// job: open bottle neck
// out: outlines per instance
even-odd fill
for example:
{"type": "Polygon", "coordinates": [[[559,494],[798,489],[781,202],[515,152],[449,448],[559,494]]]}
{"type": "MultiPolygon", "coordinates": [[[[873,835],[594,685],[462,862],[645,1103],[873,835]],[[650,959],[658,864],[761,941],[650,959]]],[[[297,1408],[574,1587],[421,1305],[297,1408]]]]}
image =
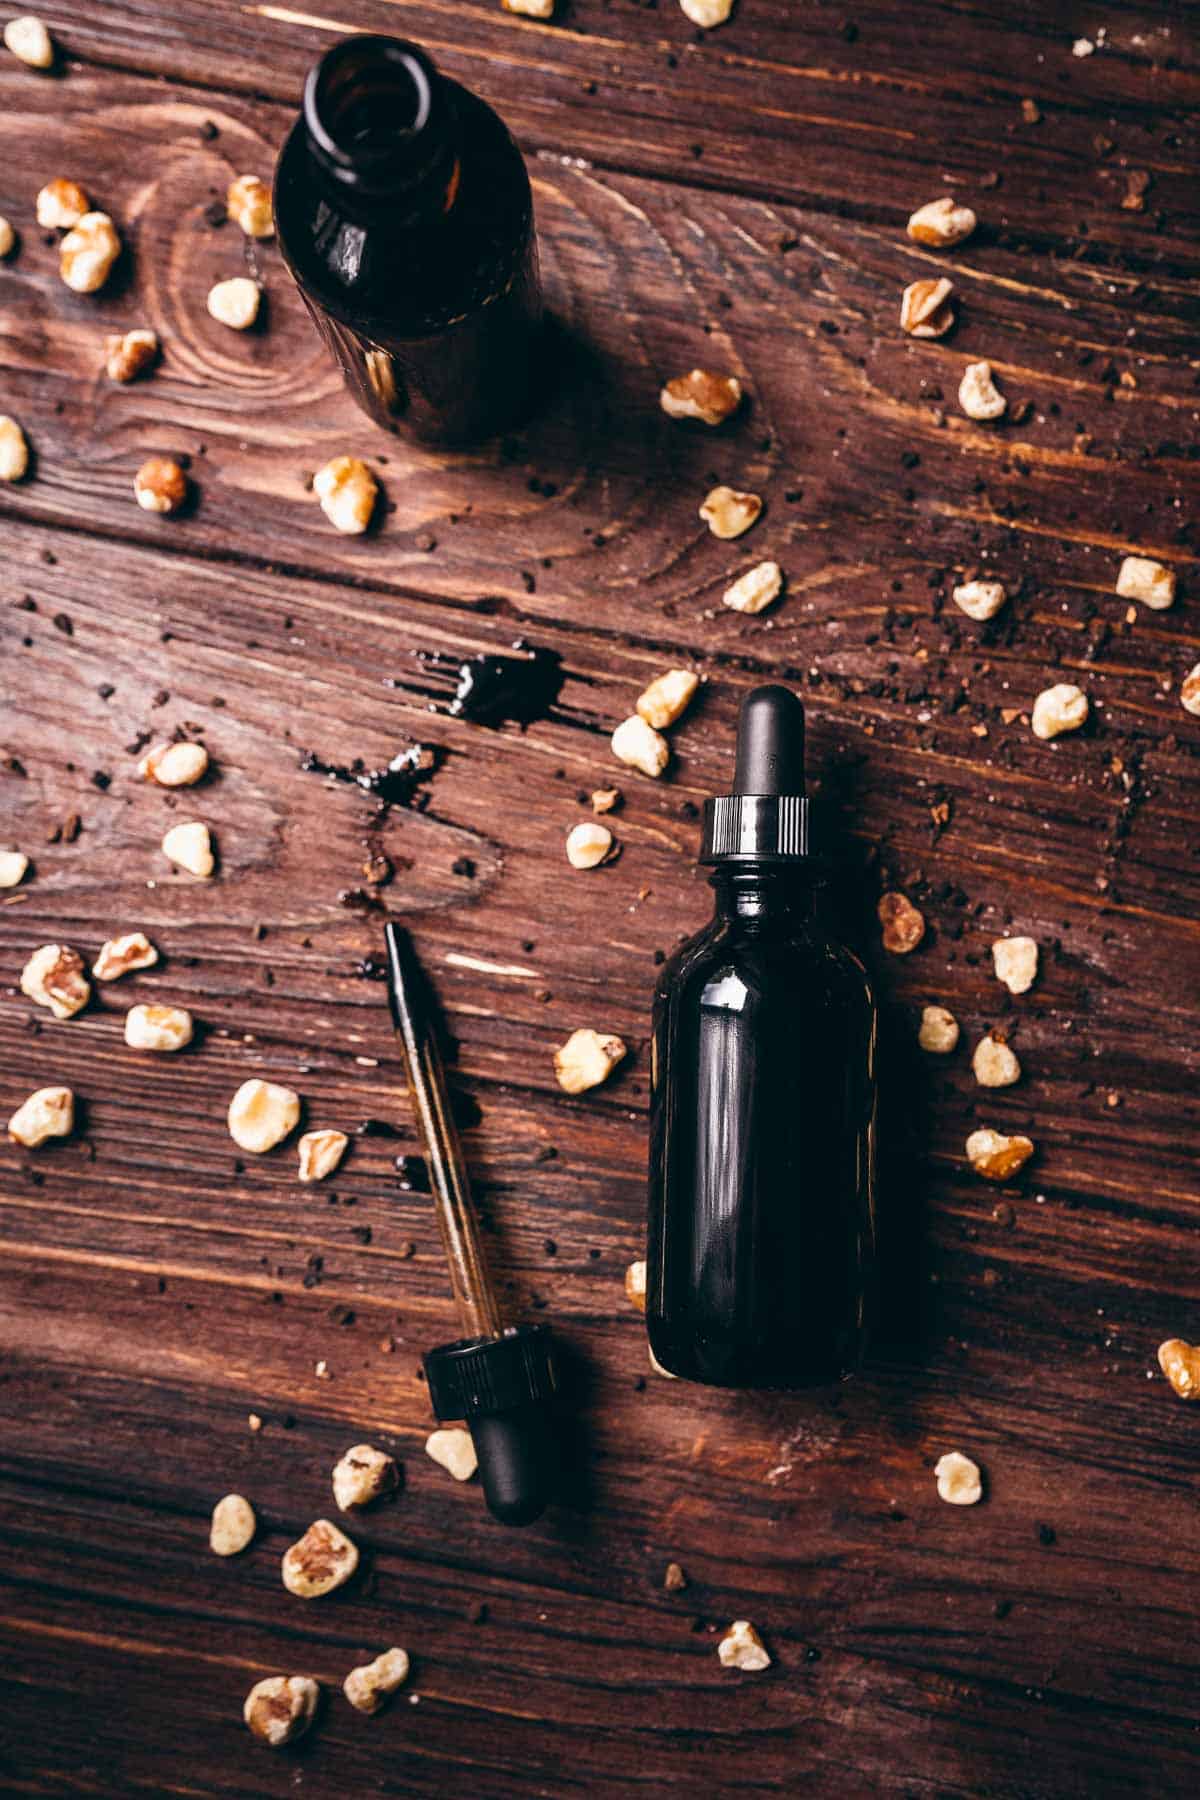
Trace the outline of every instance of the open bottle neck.
{"type": "Polygon", "coordinates": [[[362,35],[336,43],[309,73],[304,89],[303,116],[308,149],[323,186],[349,211],[386,209],[392,223],[415,223],[448,211],[457,191],[459,176],[456,118],[451,91],[429,58],[414,44],[386,36],[362,35]]]}

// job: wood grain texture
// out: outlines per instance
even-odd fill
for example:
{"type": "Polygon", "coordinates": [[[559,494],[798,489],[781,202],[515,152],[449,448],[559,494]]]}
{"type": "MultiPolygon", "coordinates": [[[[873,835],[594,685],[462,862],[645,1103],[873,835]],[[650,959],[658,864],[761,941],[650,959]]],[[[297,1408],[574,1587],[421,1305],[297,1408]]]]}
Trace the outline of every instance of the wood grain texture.
{"type": "Polygon", "coordinates": [[[407,29],[503,107],[530,153],[559,363],[540,417],[506,445],[436,458],[378,434],[339,392],[276,255],[203,218],[233,173],[268,170],[303,68],[329,33],[243,7],[80,4],[55,24],[72,57],[59,81],[0,72],[0,205],[23,239],[0,273],[1,408],[23,419],[36,455],[32,479],[0,496],[0,838],[31,853],[35,879],[0,899],[0,1104],[62,1079],[81,1097],[79,1135],[41,1152],[0,1151],[0,1782],[14,1794],[541,1796],[712,1793],[1086,1797],[1195,1791],[1196,1424],[1155,1372],[1161,1338],[1198,1335],[1196,729],[1177,692],[1196,656],[1195,34],[1184,14],[916,8],[802,9],[755,0],[701,44],[675,10],[574,1],[545,31],[485,5],[355,5],[354,23],[407,29]],[[822,828],[838,867],[828,911],[869,960],[884,1000],[886,1320],[870,1370],[834,1397],[732,1396],[654,1378],[621,1276],[642,1245],[647,1007],[657,958],[707,916],[695,809],[726,780],[739,695],[766,675],[804,691],[822,828]],[[342,903],[371,847],[397,865],[383,903],[410,924],[443,1000],[488,1242],[514,1312],[560,1328],[578,1409],[563,1503],[526,1532],[503,1531],[428,1459],[419,1352],[454,1329],[427,1198],[398,1187],[392,1159],[417,1148],[380,988],[359,966],[380,948],[380,914],[342,903]],[[305,1608],[281,1589],[277,1556],[329,1504],[328,1471],[346,1445],[367,1437],[405,1463],[402,1497],[350,1527],[367,1554],[352,1590],[305,1608]],[[521,637],[559,653],[566,679],[552,714],[523,731],[447,718],[423,652],[462,657],[521,637]],[[301,1189],[290,1150],[239,1159],[223,1123],[233,1089],[256,1073],[296,1085],[310,1125],[392,1121],[400,1136],[358,1135],[332,1183],[301,1189]],[[103,990],[80,1019],[57,1025],[16,990],[30,949],[141,926],[163,950],[162,966],[103,990]],[[68,172],[119,220],[130,250],[110,293],[69,295],[31,215],[38,186],[68,172]],[[606,739],[652,674],[683,664],[708,676],[657,785],[613,764],[606,739]],[[332,1691],[309,1743],[277,1758],[250,1743],[239,1706],[253,1680],[280,1669],[314,1672],[332,1691]],[[443,753],[424,808],[390,812],[300,769],[301,752],[373,766],[416,739],[443,753]],[[389,510],[364,541],[337,538],[305,488],[313,469],[346,448],[378,466],[389,510]],[[656,406],[660,381],[699,360],[744,376],[750,409],[713,437],[670,425],[656,406]],[[555,1088],[551,1052],[577,1024],[620,1031],[632,1053],[610,1085],[573,1101],[555,1088]],[[413,1653],[416,1702],[363,1721],[336,1691],[347,1668],[394,1641],[413,1653]],[[903,217],[948,177],[980,205],[979,238],[938,260],[903,239],[903,217]],[[939,262],[956,282],[962,317],[950,339],[918,346],[896,331],[899,290],[939,262]],[[997,1192],[964,1168],[963,1139],[979,1121],[1031,1132],[1039,1153],[1021,1183],[997,1192]],[[135,778],[139,743],[178,731],[204,738],[214,769],[199,789],[168,796],[135,778]],[[193,1007],[199,1042],[174,1060],[128,1051],[120,1014],[151,996],[193,1007]],[[593,786],[622,787],[616,864],[574,875],[561,849],[593,786]],[[185,517],[157,521],[133,505],[131,474],[149,452],[188,452],[196,496],[185,517]],[[1126,549],[1161,555],[1181,576],[1177,607],[1129,621],[1112,579],[1126,549]],[[207,286],[248,261],[268,290],[266,329],[236,337],[206,317],[207,286]],[[715,478],[763,493],[767,516],[739,547],[712,541],[695,509],[715,478]],[[1027,728],[1033,695],[1055,678],[1080,680],[1094,702],[1087,731],[1047,746],[1027,728]],[[139,322],[162,333],[163,368],[126,390],[101,375],[104,332],[139,322]],[[261,1538],[231,1566],[204,1549],[210,1505],[231,1488],[255,1500],[261,1538]],[[972,426],[953,400],[963,364],[988,355],[1022,421],[972,426]],[[169,821],[208,819],[220,866],[211,885],[172,874],[156,847],[169,821]],[[757,621],[719,606],[729,575],[770,554],[788,571],[785,600],[757,621]],[[928,939],[903,962],[879,950],[873,904],[894,883],[923,906],[928,939]],[[1004,929],[1039,938],[1039,985],[1014,1002],[991,976],[990,941],[1004,929]],[[949,1447],[984,1463],[986,1504],[963,1513],[937,1501],[931,1465],[949,1447]],[[1015,598],[991,627],[960,618],[947,591],[966,568],[1001,574],[1015,598]],[[721,1671],[714,1638],[732,1617],[752,1618],[777,1660],[758,1678],[721,1671]],[[1012,1033],[1023,1081],[980,1097],[968,1051],[992,1025],[1012,1033]],[[965,1047],[935,1067],[912,1046],[923,1002],[953,1007],[965,1047]],[[1120,208],[1128,167],[1154,172],[1145,212],[1120,208]],[[1105,25],[1103,50],[1072,60],[1070,39],[1105,25]],[[673,1558],[690,1585],[662,1591],[673,1558]]]}

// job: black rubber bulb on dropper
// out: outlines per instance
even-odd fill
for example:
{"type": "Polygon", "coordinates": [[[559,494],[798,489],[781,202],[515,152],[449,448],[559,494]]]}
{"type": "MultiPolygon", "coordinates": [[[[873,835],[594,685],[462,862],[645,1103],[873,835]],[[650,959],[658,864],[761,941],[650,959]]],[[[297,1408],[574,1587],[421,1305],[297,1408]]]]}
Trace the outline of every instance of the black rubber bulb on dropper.
{"type": "Polygon", "coordinates": [[[779,684],[756,687],[743,700],[739,716],[735,774],[732,792],[741,796],[802,796],[805,792],[805,719],[802,704],[794,693],[779,684]]]}

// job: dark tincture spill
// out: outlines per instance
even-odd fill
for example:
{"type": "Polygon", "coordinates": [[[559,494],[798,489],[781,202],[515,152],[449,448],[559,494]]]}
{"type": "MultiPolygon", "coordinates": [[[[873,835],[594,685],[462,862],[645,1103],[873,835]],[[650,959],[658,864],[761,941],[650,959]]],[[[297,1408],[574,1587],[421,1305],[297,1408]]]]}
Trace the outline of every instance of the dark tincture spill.
{"type": "Polygon", "coordinates": [[[413,744],[392,758],[382,769],[368,770],[360,757],[347,765],[327,762],[312,751],[302,752],[300,764],[301,771],[314,773],[359,787],[386,805],[411,805],[418,788],[436,772],[441,758],[440,748],[433,746],[413,744]]]}
{"type": "Polygon", "coordinates": [[[430,1192],[430,1181],[427,1165],[422,1157],[414,1155],[400,1155],[395,1158],[395,1167],[400,1178],[399,1185],[403,1190],[424,1193],[430,1192]]]}
{"type": "Polygon", "coordinates": [[[420,652],[418,658],[424,668],[444,678],[456,680],[452,694],[444,709],[449,716],[460,717],[491,728],[510,721],[524,727],[548,714],[557,699],[565,678],[559,653],[542,647],[533,647],[518,639],[512,646],[513,655],[482,652],[462,662],[442,652],[420,652]]]}

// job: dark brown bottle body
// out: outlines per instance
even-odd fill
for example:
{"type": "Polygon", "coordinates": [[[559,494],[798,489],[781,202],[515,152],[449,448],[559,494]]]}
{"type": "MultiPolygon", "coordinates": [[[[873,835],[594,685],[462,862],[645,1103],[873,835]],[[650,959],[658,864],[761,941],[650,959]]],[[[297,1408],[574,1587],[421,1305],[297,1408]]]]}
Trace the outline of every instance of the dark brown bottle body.
{"type": "Polygon", "coordinates": [[[865,972],[849,950],[828,940],[816,922],[811,875],[804,869],[754,864],[722,868],[711,878],[719,899],[715,919],[665,966],[656,993],[653,1028],[647,1320],[651,1348],[661,1365],[678,1376],[720,1386],[792,1388],[832,1383],[855,1370],[864,1349],[872,1303],[874,1243],[875,1006],[865,972]]]}
{"type": "Polygon", "coordinates": [[[367,36],[339,44],[317,65],[306,89],[304,112],[283,147],[276,174],[275,213],[279,245],[316,324],[359,405],[381,424],[424,442],[451,445],[480,440],[519,422],[533,404],[542,312],[530,183],[521,155],[499,117],[482,100],[438,73],[414,46],[367,36]]]}

